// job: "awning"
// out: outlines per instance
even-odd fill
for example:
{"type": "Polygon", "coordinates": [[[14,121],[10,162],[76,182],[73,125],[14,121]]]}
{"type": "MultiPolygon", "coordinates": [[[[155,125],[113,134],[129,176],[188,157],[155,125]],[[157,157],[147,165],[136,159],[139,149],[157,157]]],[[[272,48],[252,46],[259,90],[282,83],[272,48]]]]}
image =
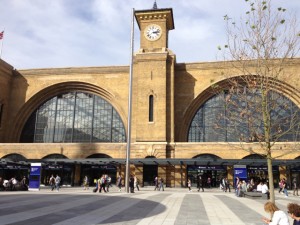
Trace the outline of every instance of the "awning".
{"type": "MultiPolygon", "coordinates": [[[[199,166],[228,166],[239,165],[254,166],[258,167],[267,166],[267,162],[266,159],[203,159],[195,158],[191,159],[177,158],[179,159],[169,158],[162,159],[154,158],[141,158],[137,159],[131,159],[129,164],[140,165],[162,165],[160,166],[168,165],[172,166],[179,165],[183,165],[192,166],[190,165],[199,166]]],[[[1,159],[1,164],[3,165],[7,164],[24,165],[29,165],[33,162],[39,162],[46,165],[49,164],[72,164],[95,165],[104,165],[108,164],[116,166],[122,165],[126,165],[126,159],[102,158],[71,159],[64,159],[30,159],[25,161],[19,162],[15,162],[5,159],[1,159]]],[[[300,165],[300,159],[288,159],[282,160],[276,159],[271,163],[275,166],[289,166],[290,168],[299,167],[300,165]]]]}

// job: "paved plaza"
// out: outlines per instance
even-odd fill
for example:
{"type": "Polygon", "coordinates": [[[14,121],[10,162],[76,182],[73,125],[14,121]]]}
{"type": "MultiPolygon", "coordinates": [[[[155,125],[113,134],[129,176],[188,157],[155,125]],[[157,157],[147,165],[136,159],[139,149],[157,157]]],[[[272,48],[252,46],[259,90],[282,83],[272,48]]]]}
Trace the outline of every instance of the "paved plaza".
{"type": "MultiPolygon", "coordinates": [[[[153,191],[151,187],[141,188],[141,190],[131,194],[119,191],[113,187],[109,193],[93,193],[92,189],[84,190],[81,188],[61,188],[59,192],[53,192],[49,189],[44,188],[37,192],[0,192],[0,224],[29,225],[46,225],[50,224],[61,225],[90,225],[94,224],[135,225],[169,225],[173,224],[182,225],[195,225],[199,224],[204,225],[262,225],[261,216],[268,216],[263,209],[264,200],[258,200],[236,197],[233,192],[222,193],[219,189],[206,189],[205,192],[197,192],[195,188],[191,193],[187,189],[173,188],[166,188],[165,191],[153,191]]],[[[276,203],[282,210],[286,211],[286,207],[289,202],[299,202],[300,198],[292,196],[286,198],[276,192],[276,203]]]]}

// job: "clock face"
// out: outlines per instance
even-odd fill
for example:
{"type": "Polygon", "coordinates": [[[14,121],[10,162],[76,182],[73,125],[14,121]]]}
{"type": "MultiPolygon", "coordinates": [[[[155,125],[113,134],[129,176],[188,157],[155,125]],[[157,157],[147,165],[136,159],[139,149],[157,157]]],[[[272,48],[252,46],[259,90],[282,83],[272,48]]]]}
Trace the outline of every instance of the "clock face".
{"type": "Polygon", "coordinates": [[[147,39],[151,41],[153,41],[157,40],[161,37],[162,33],[162,30],[160,26],[159,25],[151,24],[152,25],[148,25],[145,29],[144,34],[147,39]]]}

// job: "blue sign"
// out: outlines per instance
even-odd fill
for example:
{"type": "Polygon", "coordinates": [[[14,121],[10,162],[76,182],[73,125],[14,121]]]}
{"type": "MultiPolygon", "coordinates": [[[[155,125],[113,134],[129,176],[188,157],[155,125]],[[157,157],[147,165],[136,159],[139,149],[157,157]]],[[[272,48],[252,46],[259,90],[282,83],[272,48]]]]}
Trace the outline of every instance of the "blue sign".
{"type": "Polygon", "coordinates": [[[40,188],[41,172],[41,163],[31,163],[30,173],[29,178],[29,190],[38,191],[40,188]]]}
{"type": "Polygon", "coordinates": [[[236,182],[236,180],[237,176],[240,180],[244,180],[247,181],[247,169],[246,165],[234,165],[234,182],[236,182]]]}

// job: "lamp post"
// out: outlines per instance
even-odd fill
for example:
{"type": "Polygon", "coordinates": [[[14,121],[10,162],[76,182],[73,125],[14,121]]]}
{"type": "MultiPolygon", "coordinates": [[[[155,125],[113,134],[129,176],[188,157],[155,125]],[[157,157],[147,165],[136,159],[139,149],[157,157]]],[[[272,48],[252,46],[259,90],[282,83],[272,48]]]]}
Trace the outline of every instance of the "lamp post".
{"type": "Polygon", "coordinates": [[[131,32],[130,55],[130,69],[129,86],[129,90],[128,109],[128,118],[127,139],[126,158],[126,165],[125,184],[125,190],[128,194],[129,192],[129,186],[130,166],[130,155],[131,135],[131,126],[132,106],[132,89],[133,69],[133,64],[134,44],[134,13],[135,11],[133,7],[132,11],[132,15],[131,32]]]}

